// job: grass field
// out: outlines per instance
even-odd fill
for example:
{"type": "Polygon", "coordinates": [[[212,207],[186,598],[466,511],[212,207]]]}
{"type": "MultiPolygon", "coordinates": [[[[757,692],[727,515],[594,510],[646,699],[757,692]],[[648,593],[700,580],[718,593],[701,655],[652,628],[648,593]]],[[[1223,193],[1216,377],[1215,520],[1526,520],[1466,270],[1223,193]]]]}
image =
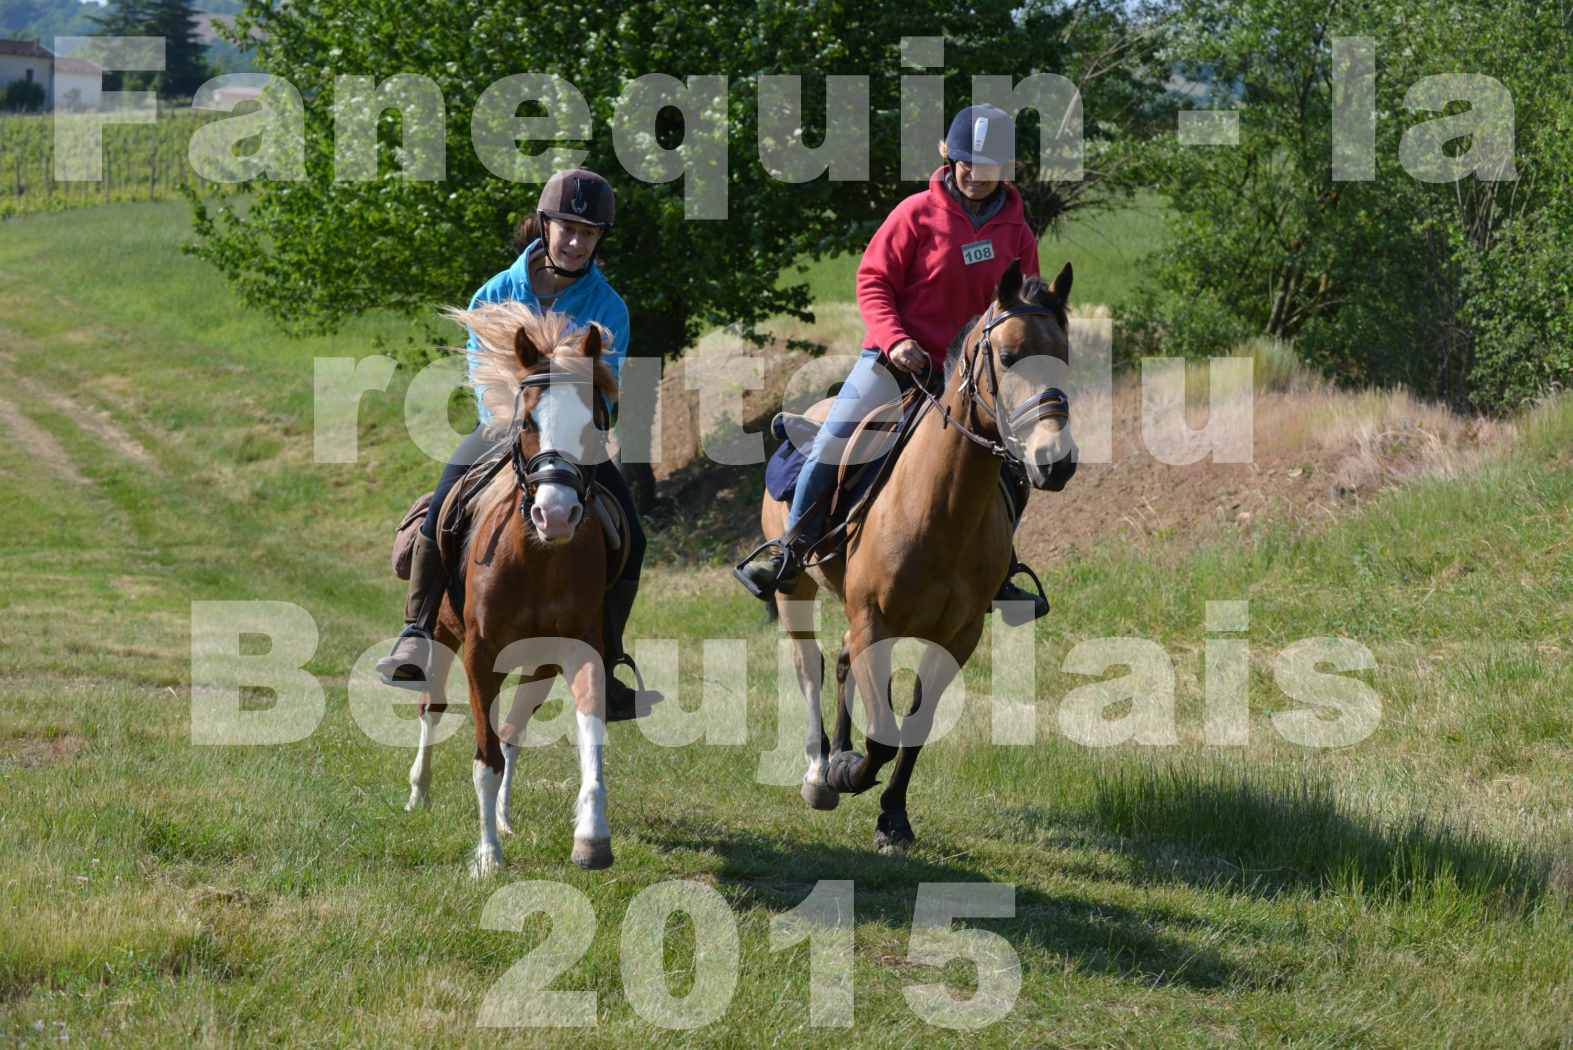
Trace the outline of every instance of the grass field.
{"type": "Polygon", "coordinates": [[[177,249],[187,227],[181,205],[145,204],[8,220],[0,238],[0,567],[5,609],[0,667],[0,1041],[30,1045],[554,1046],[572,1042],[619,1047],[796,1045],[1046,1047],[1573,1047],[1573,486],[1573,406],[1565,401],[1527,420],[1512,454],[1460,480],[1415,483],[1320,533],[1275,532],[1183,554],[1162,546],[1113,546],[1047,574],[1056,612],[1037,627],[1030,652],[993,659],[991,633],[965,674],[968,702],[956,731],[924,752],[911,795],[919,848],[904,860],[870,850],[876,800],[850,797],[833,813],[808,812],[793,784],[796,724],[778,717],[777,632],[719,566],[652,566],[630,633],[678,642],[680,703],[746,711],[746,744],[660,748],[630,724],[613,728],[607,775],[617,866],[587,874],[567,862],[576,756],[563,742],[524,755],[503,876],[477,885],[463,871],[476,834],[466,725],[437,750],[433,808],[403,813],[410,750],[373,744],[348,711],[351,668],[395,629],[402,591],[385,566],[394,519],[435,474],[401,427],[403,376],[364,403],[356,464],[312,462],[313,356],[361,356],[401,326],[373,317],[335,336],[288,342],[177,249]],[[306,609],[320,636],[307,668],[324,686],[326,715],[308,739],[282,746],[200,747],[191,743],[192,602],[277,600],[306,609]],[[903,989],[940,981],[965,999],[981,981],[974,965],[909,957],[921,883],[989,883],[1012,888],[1013,917],[964,920],[1004,938],[1020,960],[1021,990],[1003,1019],[972,1032],[922,1022],[903,989]],[[504,888],[523,879],[563,884],[585,895],[596,920],[552,988],[595,993],[595,1032],[478,1027],[487,992],[549,935],[542,916],[499,930],[504,888]],[[1176,745],[1087,747],[1056,728],[1072,690],[1098,678],[1064,670],[1073,645],[1117,635],[1150,640],[1174,666],[1176,745]],[[1294,704],[1274,683],[1273,656],[1298,639],[1348,637],[1371,650],[1381,721],[1370,738],[1338,750],[1293,746],[1275,728],[1294,704]],[[631,957],[666,975],[672,996],[716,987],[712,935],[733,920],[740,937],[736,984],[718,1020],[688,1032],[654,1025],[649,982],[626,988],[631,957]],[[1202,654],[1221,637],[1249,642],[1249,743],[1231,748],[1203,743],[1202,654]],[[772,950],[771,926],[824,880],[853,882],[852,940],[772,950]],[[666,922],[664,947],[639,925],[650,887],[677,879],[709,886],[731,914],[666,922]],[[1036,729],[1026,747],[990,743],[988,697],[1012,692],[1030,666],[1036,729]],[[856,1000],[853,1030],[811,1025],[811,969],[849,966],[856,1000]],[[1249,600],[1248,634],[1207,632],[1205,602],[1249,600]],[[701,659],[703,639],[736,639],[746,651],[743,680],[701,659]]]}

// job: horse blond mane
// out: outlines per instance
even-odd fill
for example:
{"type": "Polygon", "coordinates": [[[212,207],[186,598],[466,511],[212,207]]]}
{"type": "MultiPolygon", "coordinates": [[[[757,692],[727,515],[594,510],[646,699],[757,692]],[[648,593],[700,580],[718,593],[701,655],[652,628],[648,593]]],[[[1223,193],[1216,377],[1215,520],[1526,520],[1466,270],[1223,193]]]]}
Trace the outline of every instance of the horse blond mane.
{"type": "Polygon", "coordinates": [[[469,371],[469,380],[493,418],[501,423],[512,422],[514,410],[514,395],[520,381],[533,371],[523,365],[514,349],[519,330],[525,331],[533,345],[549,356],[570,348],[573,322],[567,314],[549,311],[542,313],[521,302],[510,300],[503,302],[488,302],[467,310],[452,308],[444,310],[444,316],[470,329],[478,348],[472,350],[475,360],[469,371]]]}

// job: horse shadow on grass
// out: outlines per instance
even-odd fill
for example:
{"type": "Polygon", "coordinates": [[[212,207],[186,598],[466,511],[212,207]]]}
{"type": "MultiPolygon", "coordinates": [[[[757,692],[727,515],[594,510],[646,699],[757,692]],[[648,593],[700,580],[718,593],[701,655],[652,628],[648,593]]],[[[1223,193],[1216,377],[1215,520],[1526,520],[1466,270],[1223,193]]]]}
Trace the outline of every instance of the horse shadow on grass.
{"type": "MultiPolygon", "coordinates": [[[[929,833],[924,851],[904,857],[883,856],[874,850],[790,840],[718,828],[680,817],[668,817],[643,830],[640,836],[664,851],[687,850],[715,854],[723,861],[717,877],[737,905],[757,904],[774,913],[788,912],[802,903],[821,880],[850,880],[853,884],[856,925],[874,923],[909,931],[920,883],[989,883],[989,874],[953,861],[928,859],[928,853],[945,851],[945,843],[929,833]]],[[[965,920],[965,924],[998,932],[1019,949],[1030,945],[1080,970],[1139,982],[1145,987],[1178,985],[1201,990],[1256,986],[1258,976],[1235,965],[1205,944],[1176,937],[1161,930],[1175,918],[1161,909],[1136,911],[1116,903],[1068,894],[1049,894],[1029,885],[1014,885],[1015,918],[965,920]]]]}
{"type": "Polygon", "coordinates": [[[1022,809],[1010,814],[1024,828],[1080,824],[1132,863],[1136,876],[1144,882],[1175,882],[1269,899],[1287,893],[1355,893],[1395,902],[1429,894],[1472,897],[1499,914],[1521,914],[1549,894],[1567,895],[1569,873],[1529,847],[1505,842],[1422,815],[1383,819],[1340,800],[1330,784],[1308,778],[1241,770],[1203,770],[1184,768],[1126,770],[1099,778],[1090,802],[1081,811],[1022,809]]]}

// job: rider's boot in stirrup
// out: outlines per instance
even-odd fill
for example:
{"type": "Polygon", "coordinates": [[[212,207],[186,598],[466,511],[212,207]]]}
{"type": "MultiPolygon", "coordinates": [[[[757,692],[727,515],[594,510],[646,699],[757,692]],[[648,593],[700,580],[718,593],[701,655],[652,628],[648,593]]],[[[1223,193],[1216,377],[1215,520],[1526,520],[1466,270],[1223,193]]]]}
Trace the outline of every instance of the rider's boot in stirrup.
{"type": "Polygon", "coordinates": [[[784,544],[778,540],[769,545],[770,549],[768,554],[758,551],[743,563],[735,567],[734,574],[750,593],[760,600],[768,600],[778,591],[791,594],[802,571],[801,559],[794,545],[784,544]]]}
{"type": "Polygon", "coordinates": [[[1005,603],[1000,609],[1002,620],[1010,626],[1022,626],[1048,614],[1050,607],[1048,600],[1041,592],[1041,583],[1026,565],[1013,559],[1011,570],[1001,585],[992,603],[1005,603]],[[1039,588],[1039,593],[1032,593],[1014,584],[1013,577],[1025,570],[1039,588]]]}
{"type": "Polygon", "coordinates": [[[444,595],[445,574],[436,541],[422,533],[417,535],[412,546],[410,583],[405,612],[406,626],[389,655],[378,661],[376,669],[385,684],[403,688],[426,690],[432,650],[432,635],[444,595]]]}
{"type": "Polygon", "coordinates": [[[651,706],[664,698],[659,691],[645,689],[641,676],[632,659],[623,649],[623,634],[634,603],[638,588],[638,580],[618,579],[607,592],[604,603],[603,634],[605,658],[606,706],[605,718],[608,723],[639,718],[649,714],[651,706]],[[628,667],[635,677],[636,687],[631,687],[615,677],[614,670],[619,665],[628,667]]]}

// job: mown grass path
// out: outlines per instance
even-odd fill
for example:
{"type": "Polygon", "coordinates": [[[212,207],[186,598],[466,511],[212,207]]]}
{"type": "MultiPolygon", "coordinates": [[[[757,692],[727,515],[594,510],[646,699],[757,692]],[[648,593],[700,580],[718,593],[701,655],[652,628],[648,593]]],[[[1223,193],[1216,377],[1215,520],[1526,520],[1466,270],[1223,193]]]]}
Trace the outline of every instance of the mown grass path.
{"type": "MultiPolygon", "coordinates": [[[[372,743],[349,715],[347,681],[357,658],[395,628],[400,596],[384,560],[392,520],[436,470],[404,437],[399,395],[366,398],[357,464],[312,461],[312,357],[362,355],[401,327],[375,318],[333,337],[286,341],[177,250],[186,228],[180,205],[138,205],[8,221],[0,230],[0,594],[0,1040],[98,1045],[410,1045],[807,1046],[1569,1046],[1573,1025],[1573,941],[1567,897],[1573,848],[1573,476],[1568,405],[1534,420],[1514,457],[1459,482],[1428,482],[1382,497],[1354,519],[1311,538],[1269,530],[1242,548],[1111,550],[1051,574],[1056,609],[1022,657],[980,646],[959,728],[923,753],[911,799],[920,847],[906,860],[872,854],[873,798],[846,799],[834,813],[809,813],[792,785],[796,683],[777,684],[777,633],[717,566],[655,566],[631,633],[676,642],[681,703],[746,711],[746,744],[659,748],[631,724],[613,728],[607,770],[617,866],[591,875],[567,863],[576,758],[563,742],[525,754],[503,877],[477,886],[463,872],[476,827],[466,726],[437,750],[433,808],[403,813],[409,751],[372,743]],[[304,742],[264,748],[191,745],[190,640],[193,601],[291,601],[314,618],[328,713],[304,742]],[[652,1026],[624,990],[624,915],[640,892],[667,880],[696,880],[724,897],[741,935],[737,984],[719,1020],[689,1032],[652,1026]],[[909,962],[913,908],[922,882],[1012,885],[1015,916],[967,923],[1004,936],[1020,959],[1021,990],[1005,1019],[975,1032],[930,1027],[907,1005],[906,986],[944,980],[963,999],[979,981],[973,966],[909,962]],[[514,932],[482,928],[487,898],[518,879],[563,883],[586,894],[596,917],[593,939],[553,987],[597,994],[594,1031],[479,1029],[481,1001],[512,964],[549,935],[539,915],[514,932]],[[1151,639],[1174,667],[1176,745],[1092,748],[1067,738],[1056,721],[1071,690],[1099,679],[1062,669],[1075,644],[1116,635],[1151,639]],[[1285,742],[1273,718],[1296,706],[1273,679],[1274,655],[1311,636],[1345,636],[1369,648],[1378,666],[1357,676],[1382,698],[1377,731],[1351,748],[1318,751],[1285,742]],[[771,950],[770,925],[825,879],[853,882],[855,1028],[811,1027],[809,948],[771,950]],[[1203,743],[1205,601],[1248,600],[1250,734],[1244,747],[1203,743]],[[1037,731],[1025,747],[992,743],[988,699],[1022,687],[1030,664],[1037,731]],[[744,681],[702,650],[705,639],[742,644],[744,681]]],[[[679,995],[702,967],[691,922],[671,923],[660,962],[679,995]]]]}

